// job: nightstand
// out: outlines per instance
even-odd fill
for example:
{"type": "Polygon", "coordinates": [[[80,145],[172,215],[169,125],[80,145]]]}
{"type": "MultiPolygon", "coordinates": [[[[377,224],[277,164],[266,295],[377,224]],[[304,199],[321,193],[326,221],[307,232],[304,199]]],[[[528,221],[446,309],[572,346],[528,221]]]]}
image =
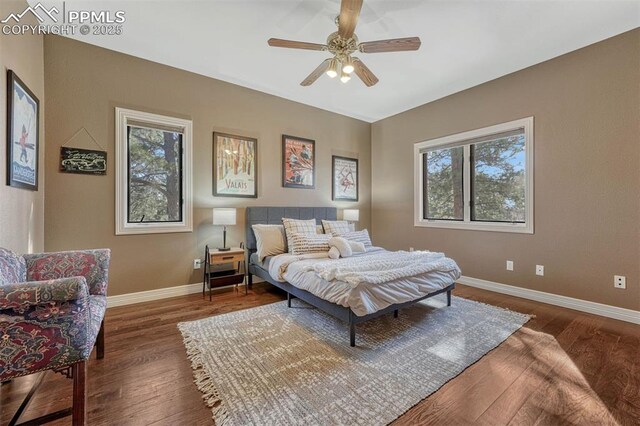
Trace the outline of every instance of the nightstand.
{"type": "MultiPolygon", "coordinates": [[[[234,247],[227,251],[220,251],[216,249],[210,249],[207,245],[205,248],[205,261],[203,279],[203,297],[205,296],[205,292],[208,282],[209,292],[209,300],[212,301],[212,289],[224,286],[237,285],[244,282],[245,274],[245,250],[241,247],[234,247]]],[[[245,284],[245,296],[247,293],[247,287],[245,284]]]]}

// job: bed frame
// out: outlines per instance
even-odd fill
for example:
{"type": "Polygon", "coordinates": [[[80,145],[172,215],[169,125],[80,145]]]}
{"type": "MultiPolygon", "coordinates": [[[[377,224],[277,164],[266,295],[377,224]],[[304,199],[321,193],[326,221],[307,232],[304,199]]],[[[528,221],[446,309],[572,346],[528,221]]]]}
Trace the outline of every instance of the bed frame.
{"type": "Polygon", "coordinates": [[[447,287],[429,294],[421,298],[400,304],[395,304],[374,313],[363,316],[356,316],[351,309],[322,299],[307,291],[294,286],[287,282],[281,282],[274,280],[266,270],[250,261],[251,254],[257,251],[255,236],[252,229],[253,224],[281,224],[284,217],[298,219],[315,219],[317,224],[321,225],[321,220],[337,220],[337,208],[313,207],[247,207],[246,212],[246,246],[248,253],[248,285],[252,286],[253,274],[286,292],[287,296],[288,307],[291,307],[291,298],[296,297],[334,317],[349,324],[350,345],[355,347],[356,335],[356,324],[393,312],[396,319],[400,309],[410,306],[420,301],[442,293],[447,293],[447,306],[451,306],[451,293],[455,286],[455,282],[447,287]]]}

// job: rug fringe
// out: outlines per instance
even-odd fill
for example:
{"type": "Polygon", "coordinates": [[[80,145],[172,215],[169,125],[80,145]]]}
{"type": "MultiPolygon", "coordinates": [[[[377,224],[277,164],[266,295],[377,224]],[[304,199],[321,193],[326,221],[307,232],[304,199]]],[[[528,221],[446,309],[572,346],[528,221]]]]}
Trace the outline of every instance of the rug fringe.
{"type": "Polygon", "coordinates": [[[191,365],[193,370],[194,382],[198,390],[203,393],[202,397],[208,407],[212,409],[212,417],[215,422],[216,426],[224,426],[229,424],[230,418],[217,389],[210,375],[204,368],[204,363],[202,358],[202,354],[198,349],[195,339],[188,335],[186,330],[182,329],[179,323],[178,327],[182,335],[187,354],[187,358],[191,361],[191,365]]]}

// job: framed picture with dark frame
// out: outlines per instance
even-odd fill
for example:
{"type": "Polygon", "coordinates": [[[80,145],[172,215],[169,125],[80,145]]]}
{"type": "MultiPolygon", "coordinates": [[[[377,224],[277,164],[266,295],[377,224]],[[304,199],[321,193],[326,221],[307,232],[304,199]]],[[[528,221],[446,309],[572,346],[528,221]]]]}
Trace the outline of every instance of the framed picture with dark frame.
{"type": "Polygon", "coordinates": [[[257,198],[257,139],[229,134],[213,132],[213,196],[245,198],[257,198]]]}
{"type": "Polygon", "coordinates": [[[7,75],[7,185],[14,187],[38,191],[38,175],[39,169],[38,165],[39,147],[39,100],[33,93],[18,77],[12,70],[8,70],[7,75]]]}
{"type": "Polygon", "coordinates": [[[60,160],[60,165],[59,169],[61,172],[78,174],[103,175],[107,174],[107,151],[90,150],[78,148],[65,147],[61,147],[60,160]]]}
{"type": "Polygon", "coordinates": [[[359,187],[358,164],[358,159],[339,156],[332,156],[332,200],[337,201],[358,201],[359,187]]]}
{"type": "Polygon", "coordinates": [[[315,188],[315,141],[308,139],[287,135],[282,135],[282,185],[286,188],[298,188],[311,189],[315,188]]]}

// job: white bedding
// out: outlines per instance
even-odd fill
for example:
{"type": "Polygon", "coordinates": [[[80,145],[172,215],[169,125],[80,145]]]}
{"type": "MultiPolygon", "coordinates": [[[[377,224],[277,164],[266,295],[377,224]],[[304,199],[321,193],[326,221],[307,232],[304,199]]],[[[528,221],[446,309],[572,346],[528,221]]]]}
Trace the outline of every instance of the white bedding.
{"type": "MultiPolygon", "coordinates": [[[[287,282],[332,303],[351,308],[356,315],[362,316],[376,312],[393,304],[411,301],[451,285],[460,277],[460,270],[453,260],[435,253],[421,252],[427,256],[414,258],[421,260],[411,270],[412,274],[407,274],[407,268],[395,268],[397,272],[387,271],[378,271],[379,282],[366,282],[377,280],[367,277],[375,275],[369,266],[359,266],[374,263],[367,260],[387,258],[391,262],[395,259],[401,262],[403,256],[375,247],[363,253],[347,259],[331,260],[326,253],[317,253],[297,256],[286,254],[276,256],[270,261],[269,272],[273,279],[287,282]],[[330,278],[344,278],[327,280],[321,277],[330,278]],[[424,264],[431,256],[429,265],[424,264]],[[402,269],[404,273],[396,273],[402,269]]],[[[421,253],[413,253],[412,256],[421,256],[421,253]]]]}

